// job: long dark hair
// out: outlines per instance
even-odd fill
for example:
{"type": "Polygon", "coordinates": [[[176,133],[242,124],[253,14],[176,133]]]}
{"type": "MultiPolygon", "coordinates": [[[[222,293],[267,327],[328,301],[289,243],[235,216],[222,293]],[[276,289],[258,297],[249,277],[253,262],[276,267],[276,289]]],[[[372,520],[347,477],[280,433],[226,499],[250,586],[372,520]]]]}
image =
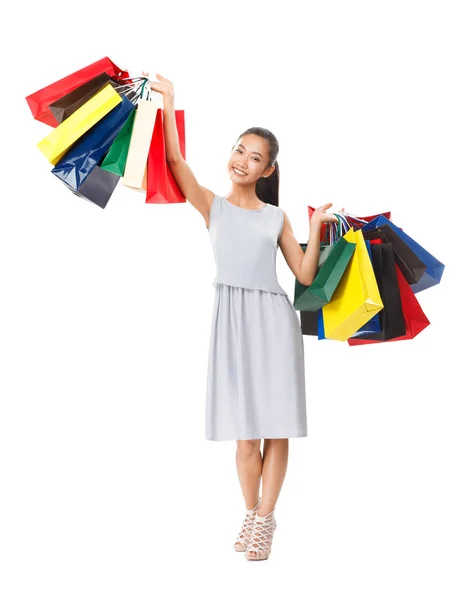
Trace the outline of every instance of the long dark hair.
{"type": "Polygon", "coordinates": [[[279,148],[279,144],[277,138],[272,132],[265,128],[259,127],[251,127],[243,132],[238,138],[239,139],[243,136],[249,134],[254,134],[260,136],[268,142],[269,150],[269,156],[268,167],[274,165],[275,169],[269,177],[260,177],[256,183],[256,194],[263,202],[271,204],[275,206],[279,206],[279,169],[277,159],[279,148]]]}

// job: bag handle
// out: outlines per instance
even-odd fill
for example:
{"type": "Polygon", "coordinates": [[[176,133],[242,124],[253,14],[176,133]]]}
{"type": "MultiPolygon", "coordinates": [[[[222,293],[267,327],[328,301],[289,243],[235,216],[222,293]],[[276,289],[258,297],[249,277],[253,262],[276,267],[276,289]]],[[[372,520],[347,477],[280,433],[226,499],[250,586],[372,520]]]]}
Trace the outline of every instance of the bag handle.
{"type": "Polygon", "coordinates": [[[343,213],[334,213],[337,218],[338,218],[340,223],[341,223],[341,229],[344,233],[344,234],[352,228],[352,226],[349,221],[347,216],[343,213]]]}
{"type": "MultiPolygon", "coordinates": [[[[159,108],[164,108],[164,102],[162,94],[150,88],[150,80],[148,77],[141,75],[136,75],[123,78],[119,76],[119,80],[123,82],[128,81],[132,83],[122,85],[122,88],[129,85],[129,91],[133,91],[137,93],[138,98],[132,103],[137,104],[141,100],[145,100],[156,101],[157,98],[160,105],[159,108]],[[131,85],[137,81],[139,85],[131,85]]],[[[123,72],[122,70],[119,75],[123,72]]]]}
{"type": "Polygon", "coordinates": [[[138,99],[141,93],[141,90],[144,84],[145,83],[141,83],[136,86],[133,86],[129,84],[120,85],[113,87],[116,91],[120,90],[119,94],[120,93],[126,96],[129,101],[133,104],[137,104],[138,99]],[[132,99],[127,96],[134,92],[135,95],[132,99]]]}
{"type": "Polygon", "coordinates": [[[141,94],[139,100],[155,101],[157,100],[160,105],[158,108],[164,108],[164,102],[162,94],[150,88],[150,80],[146,77],[142,87],[141,94]],[[145,99],[144,97],[145,94],[145,99]]]}
{"type": "Polygon", "coordinates": [[[337,223],[331,222],[326,222],[325,232],[319,243],[332,245],[336,243],[348,230],[352,228],[352,225],[349,221],[347,217],[349,216],[344,213],[340,212],[341,213],[331,213],[336,217],[338,221],[337,223]]]}
{"type": "Polygon", "coordinates": [[[345,218],[356,223],[360,226],[366,225],[367,221],[356,216],[350,213],[343,213],[345,218]]]}
{"type": "Polygon", "coordinates": [[[326,225],[323,237],[320,241],[320,243],[328,245],[331,245],[333,240],[335,236],[334,232],[334,228],[336,224],[332,222],[326,222],[326,225]]]}

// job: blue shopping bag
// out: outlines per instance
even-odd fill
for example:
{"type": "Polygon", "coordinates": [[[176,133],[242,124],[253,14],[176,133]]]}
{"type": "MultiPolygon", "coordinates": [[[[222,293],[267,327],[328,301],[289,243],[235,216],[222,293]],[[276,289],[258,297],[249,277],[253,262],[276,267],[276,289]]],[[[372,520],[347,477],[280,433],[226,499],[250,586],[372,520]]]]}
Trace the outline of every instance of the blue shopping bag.
{"type": "Polygon", "coordinates": [[[412,238],[388,219],[381,215],[363,226],[362,231],[370,231],[382,225],[386,224],[390,226],[409,247],[414,253],[426,266],[426,270],[417,283],[411,284],[410,286],[414,294],[433,286],[440,282],[445,266],[412,238]]]}
{"type": "Polygon", "coordinates": [[[71,189],[76,192],[108,151],[130,114],[135,108],[134,104],[124,96],[121,102],[77,141],[54,167],[51,172],[60,179],[71,189]]]}
{"type": "Polygon", "coordinates": [[[321,307],[318,312],[318,328],[317,326],[318,332],[318,340],[322,340],[327,339],[325,336],[324,324],[323,315],[323,311],[321,307]]]}

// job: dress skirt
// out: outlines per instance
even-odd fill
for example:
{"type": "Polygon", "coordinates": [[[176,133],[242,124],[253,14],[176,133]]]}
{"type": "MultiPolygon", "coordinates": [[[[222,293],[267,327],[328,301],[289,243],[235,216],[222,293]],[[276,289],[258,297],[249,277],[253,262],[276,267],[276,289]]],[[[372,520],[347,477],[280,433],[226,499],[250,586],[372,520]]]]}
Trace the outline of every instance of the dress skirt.
{"type": "Polygon", "coordinates": [[[304,349],[301,327],[296,311],[287,295],[272,292],[216,283],[209,350],[206,396],[206,439],[213,441],[303,437],[307,436],[304,349]]]}

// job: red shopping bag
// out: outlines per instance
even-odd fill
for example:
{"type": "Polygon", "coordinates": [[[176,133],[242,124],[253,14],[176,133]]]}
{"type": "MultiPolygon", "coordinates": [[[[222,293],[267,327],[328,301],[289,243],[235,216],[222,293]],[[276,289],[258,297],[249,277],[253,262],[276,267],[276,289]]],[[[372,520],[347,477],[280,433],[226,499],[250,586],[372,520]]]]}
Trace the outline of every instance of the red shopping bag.
{"type": "MultiPolygon", "coordinates": [[[[380,213],[376,215],[361,217],[356,218],[364,220],[369,222],[381,215],[384,215],[387,219],[391,219],[391,213],[389,210],[388,212],[380,213]]],[[[309,221],[313,214],[316,209],[308,205],[308,215],[309,221]]],[[[349,220],[350,224],[355,226],[354,229],[358,229],[361,228],[353,219],[348,216],[347,217],[349,220]]],[[[323,239],[325,234],[326,228],[326,224],[321,225],[320,238],[323,239]]]]}
{"type": "Polygon", "coordinates": [[[128,72],[120,70],[107,56],[49,85],[26,97],[26,100],[35,119],[55,128],[59,123],[50,110],[49,105],[55,102],[59,99],[100,74],[105,73],[116,78],[129,78],[128,72]]]}
{"type": "Polygon", "coordinates": [[[421,331],[427,327],[430,323],[423,311],[413,291],[399,268],[396,264],[396,269],[403,314],[406,327],[406,331],[405,335],[383,341],[379,340],[366,340],[358,338],[349,338],[347,341],[350,346],[374,343],[384,343],[398,341],[408,339],[412,339],[418,335],[421,331]]]}
{"type": "MultiPolygon", "coordinates": [[[[163,109],[158,109],[149,152],[147,164],[147,186],[146,203],[183,203],[187,200],[183,195],[176,182],[166,159],[163,117],[163,109]]],[[[185,149],[185,131],[184,110],[175,110],[175,116],[181,155],[185,158],[186,154],[185,149]]]]}

